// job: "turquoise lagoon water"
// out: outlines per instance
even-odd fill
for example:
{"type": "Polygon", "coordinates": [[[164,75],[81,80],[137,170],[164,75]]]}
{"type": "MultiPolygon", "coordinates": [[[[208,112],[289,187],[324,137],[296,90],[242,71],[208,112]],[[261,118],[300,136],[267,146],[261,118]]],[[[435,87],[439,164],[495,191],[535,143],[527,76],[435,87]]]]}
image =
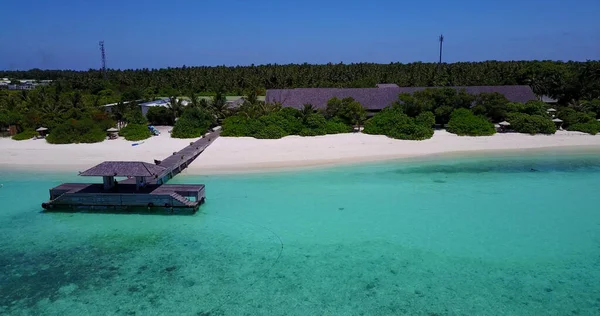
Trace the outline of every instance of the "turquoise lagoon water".
{"type": "Polygon", "coordinates": [[[219,176],[178,176],[174,183],[206,183],[208,201],[195,216],[83,214],[43,214],[39,206],[48,196],[48,188],[65,181],[77,181],[76,175],[0,172],[0,266],[0,315],[586,315],[600,315],[600,157],[597,152],[566,155],[546,153],[521,157],[454,158],[420,162],[394,162],[280,173],[219,176]]]}

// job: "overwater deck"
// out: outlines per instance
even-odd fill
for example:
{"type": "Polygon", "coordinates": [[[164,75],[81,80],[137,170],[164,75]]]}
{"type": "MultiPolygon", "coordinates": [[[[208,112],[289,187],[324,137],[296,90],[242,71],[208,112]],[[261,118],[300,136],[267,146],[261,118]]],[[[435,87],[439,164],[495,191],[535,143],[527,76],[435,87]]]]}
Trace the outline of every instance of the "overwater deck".
{"type": "Polygon", "coordinates": [[[220,135],[220,130],[208,134],[161,161],[156,160],[154,165],[142,162],[106,162],[84,172],[80,175],[104,176],[104,184],[66,183],[50,189],[50,200],[42,205],[46,210],[76,210],[80,209],[93,210],[127,210],[131,208],[164,209],[171,212],[184,210],[195,212],[205,199],[205,186],[201,184],[189,184],[171,185],[165,183],[181,172],[197,157],[220,135]],[[114,176],[126,176],[132,176],[125,180],[118,182],[114,180],[114,176]]]}

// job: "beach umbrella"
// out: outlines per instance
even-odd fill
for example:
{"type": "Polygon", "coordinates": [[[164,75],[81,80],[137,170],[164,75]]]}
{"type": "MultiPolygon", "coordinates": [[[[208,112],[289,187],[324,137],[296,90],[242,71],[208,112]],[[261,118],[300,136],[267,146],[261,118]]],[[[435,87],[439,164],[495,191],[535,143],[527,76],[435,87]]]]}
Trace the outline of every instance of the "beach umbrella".
{"type": "Polygon", "coordinates": [[[107,132],[116,132],[120,131],[116,128],[112,127],[112,128],[107,129],[107,132]]]}
{"type": "Polygon", "coordinates": [[[501,126],[509,126],[510,124],[510,123],[506,121],[503,121],[498,124],[501,126]]]}
{"type": "Polygon", "coordinates": [[[48,130],[48,128],[43,127],[39,127],[39,128],[35,130],[38,132],[42,132],[48,130]]]}
{"type": "Polygon", "coordinates": [[[564,121],[558,118],[556,118],[551,121],[558,123],[560,123],[564,121]]]}
{"type": "Polygon", "coordinates": [[[557,110],[553,108],[549,108],[548,110],[547,108],[547,112],[556,112],[557,110]]]}

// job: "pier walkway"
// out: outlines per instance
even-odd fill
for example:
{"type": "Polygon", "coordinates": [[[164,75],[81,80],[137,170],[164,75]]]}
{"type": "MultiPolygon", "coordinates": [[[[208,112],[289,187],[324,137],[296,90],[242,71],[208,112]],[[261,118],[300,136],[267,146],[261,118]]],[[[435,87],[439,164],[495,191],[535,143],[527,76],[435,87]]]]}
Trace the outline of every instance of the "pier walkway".
{"type": "Polygon", "coordinates": [[[190,210],[194,213],[205,200],[205,186],[201,184],[165,184],[187,167],[211,144],[220,136],[220,129],[211,132],[207,133],[201,138],[162,160],[155,160],[153,164],[142,162],[134,162],[112,161],[102,163],[81,173],[80,176],[103,176],[103,184],[75,183],[66,183],[50,189],[50,200],[41,206],[46,209],[69,209],[74,210],[82,208],[88,210],[117,210],[133,208],[143,208],[149,211],[156,208],[169,210],[172,214],[174,210],[190,210]],[[129,177],[117,183],[114,177],[129,177]]]}
{"type": "MultiPolygon", "coordinates": [[[[165,183],[183,170],[205,150],[220,135],[220,130],[218,131],[206,133],[202,138],[192,143],[181,150],[166,158],[161,161],[155,160],[155,163],[160,166],[167,169],[155,179],[149,180],[146,184],[163,184],[165,183]]],[[[132,178],[127,180],[122,181],[119,183],[128,184],[135,184],[136,179],[132,178]]]]}

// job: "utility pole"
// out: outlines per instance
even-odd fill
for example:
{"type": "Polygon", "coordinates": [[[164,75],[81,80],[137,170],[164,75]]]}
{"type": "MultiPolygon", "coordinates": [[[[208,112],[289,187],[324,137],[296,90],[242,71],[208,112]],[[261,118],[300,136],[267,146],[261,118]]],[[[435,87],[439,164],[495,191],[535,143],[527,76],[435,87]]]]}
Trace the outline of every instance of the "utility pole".
{"type": "Polygon", "coordinates": [[[441,66],[442,61],[442,57],[443,45],[444,38],[443,34],[439,36],[440,49],[439,58],[439,63],[441,66]]]}
{"type": "Polygon", "coordinates": [[[106,58],[104,45],[104,41],[100,41],[99,44],[100,49],[101,53],[101,65],[102,69],[101,70],[103,74],[103,78],[106,80],[107,79],[106,64],[106,58]]]}

